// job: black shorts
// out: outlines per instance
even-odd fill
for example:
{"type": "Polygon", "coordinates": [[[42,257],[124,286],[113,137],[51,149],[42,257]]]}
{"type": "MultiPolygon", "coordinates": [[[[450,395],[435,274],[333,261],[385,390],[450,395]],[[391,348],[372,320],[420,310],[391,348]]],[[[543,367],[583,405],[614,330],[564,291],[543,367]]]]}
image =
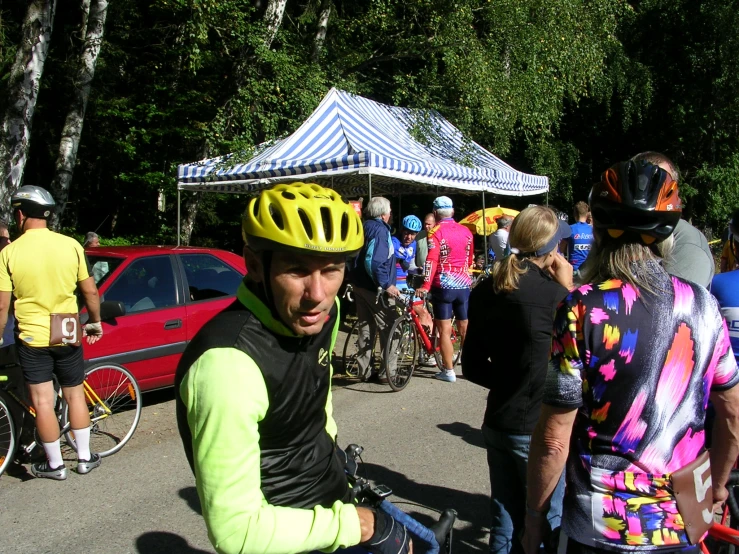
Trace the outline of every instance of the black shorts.
{"type": "Polygon", "coordinates": [[[452,312],[458,321],[463,321],[467,320],[468,305],[470,293],[470,289],[443,289],[435,288],[431,290],[431,297],[435,319],[446,320],[451,320],[452,312]]]}
{"type": "Polygon", "coordinates": [[[84,381],[85,376],[82,346],[30,347],[18,340],[18,355],[25,379],[28,384],[39,384],[52,381],[55,374],[61,387],[71,387],[79,385],[84,381]]]}

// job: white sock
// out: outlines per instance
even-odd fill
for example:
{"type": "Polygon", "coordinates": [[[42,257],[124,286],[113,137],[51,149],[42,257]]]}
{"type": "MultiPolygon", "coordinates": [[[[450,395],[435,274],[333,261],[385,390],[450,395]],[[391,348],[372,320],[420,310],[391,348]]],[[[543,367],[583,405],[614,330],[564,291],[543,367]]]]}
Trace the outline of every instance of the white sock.
{"type": "Polygon", "coordinates": [[[77,456],[79,460],[89,461],[91,457],[89,443],[90,445],[90,427],[88,427],[83,429],[73,430],[75,441],[77,445],[77,456]]]}
{"type": "Polygon", "coordinates": [[[453,369],[447,369],[445,370],[448,376],[449,375],[455,374],[455,370],[453,369]]]}
{"type": "Polygon", "coordinates": [[[57,441],[46,443],[48,442],[41,442],[45,452],[50,468],[56,469],[64,465],[61,453],[60,443],[60,439],[55,440],[57,441]]]}

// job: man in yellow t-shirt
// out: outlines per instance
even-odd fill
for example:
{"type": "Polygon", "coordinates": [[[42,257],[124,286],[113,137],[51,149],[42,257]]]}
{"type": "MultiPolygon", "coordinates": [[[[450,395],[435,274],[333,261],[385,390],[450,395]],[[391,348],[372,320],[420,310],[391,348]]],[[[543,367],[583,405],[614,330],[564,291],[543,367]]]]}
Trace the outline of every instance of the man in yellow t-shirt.
{"type": "Polygon", "coordinates": [[[74,240],[47,229],[47,222],[56,204],[47,190],[34,186],[22,186],[11,198],[15,222],[22,236],[0,251],[0,337],[6,327],[12,295],[15,295],[14,309],[18,327],[18,355],[36,415],[37,430],[48,461],[31,465],[35,476],[60,480],[66,479],[66,468],[61,456],[59,424],[54,410],[55,396],[52,379],[56,376],[69,407],[69,417],[78,448],[77,473],[85,474],[100,465],[100,456],[89,451],[90,419],[83,388],[84,367],[78,309],[75,291],[79,288],[87,306],[90,318],[84,329],[88,343],[92,344],[102,337],[98,292],[93,279],[89,276],[83,248],[74,240]]]}

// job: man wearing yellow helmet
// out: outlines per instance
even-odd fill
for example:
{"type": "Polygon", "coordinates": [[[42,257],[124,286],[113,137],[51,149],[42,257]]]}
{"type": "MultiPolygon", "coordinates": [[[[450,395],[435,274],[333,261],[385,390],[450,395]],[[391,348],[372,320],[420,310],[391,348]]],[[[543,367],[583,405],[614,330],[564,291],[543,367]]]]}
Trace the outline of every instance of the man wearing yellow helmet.
{"type": "Polygon", "coordinates": [[[332,190],[312,184],[277,185],[251,200],[243,220],[244,254],[248,273],[237,293],[237,301],[204,326],[188,346],[179,365],[175,383],[178,425],[186,453],[194,473],[210,540],[218,552],[258,553],[332,551],[361,544],[362,551],[384,553],[389,543],[396,543],[393,552],[407,553],[405,529],[383,513],[353,505],[342,461],[335,455],[337,427],[331,413],[331,357],[339,323],[337,293],[343,279],[346,258],[361,249],[364,239],[361,220],[350,205],[332,190]]]}

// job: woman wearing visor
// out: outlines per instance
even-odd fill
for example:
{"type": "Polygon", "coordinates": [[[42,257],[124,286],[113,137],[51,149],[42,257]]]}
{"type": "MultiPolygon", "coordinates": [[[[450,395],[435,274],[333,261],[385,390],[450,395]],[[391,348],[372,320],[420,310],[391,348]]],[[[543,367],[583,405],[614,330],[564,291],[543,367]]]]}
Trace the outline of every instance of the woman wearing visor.
{"type": "MultiPolygon", "coordinates": [[[[573,288],[573,268],[557,250],[560,241],[570,236],[570,227],[548,207],[532,206],[523,210],[514,220],[510,229],[509,242],[511,254],[495,263],[492,274],[472,290],[469,305],[469,324],[462,360],[463,375],[469,380],[490,390],[482,429],[486,445],[491,484],[491,505],[490,552],[504,554],[520,550],[518,539],[525,520],[526,476],[530,438],[539,416],[551,344],[554,316],[557,306],[573,288]]],[[[561,479],[548,514],[552,529],[560,525],[563,483],[561,479]]]]}

